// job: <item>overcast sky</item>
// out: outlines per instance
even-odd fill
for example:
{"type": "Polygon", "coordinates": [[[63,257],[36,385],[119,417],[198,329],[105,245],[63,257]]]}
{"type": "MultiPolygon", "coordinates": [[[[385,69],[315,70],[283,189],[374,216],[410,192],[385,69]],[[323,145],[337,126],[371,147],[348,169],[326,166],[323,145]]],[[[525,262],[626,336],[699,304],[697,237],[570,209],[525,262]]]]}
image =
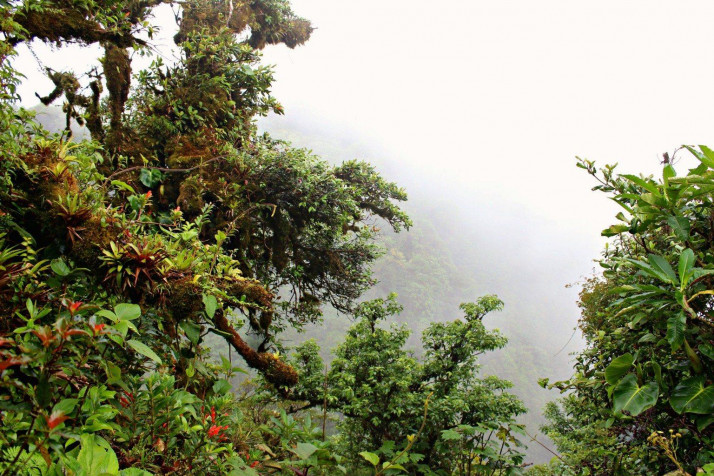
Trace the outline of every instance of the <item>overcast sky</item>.
{"type": "MultiPolygon", "coordinates": [[[[602,163],[619,162],[622,173],[657,172],[659,155],[683,144],[714,144],[714,94],[711,87],[714,76],[714,1],[558,0],[455,0],[440,2],[413,0],[292,0],[294,10],[318,27],[309,43],[292,51],[284,47],[267,47],[264,60],[277,66],[274,93],[287,109],[284,121],[302,121],[324,127],[325,135],[354,137],[388,156],[399,172],[409,184],[421,183],[435,194],[459,195],[451,204],[464,214],[481,214],[492,219],[492,225],[522,238],[502,245],[526,258],[530,255],[561,256],[570,262],[557,289],[587,273],[603,244],[600,231],[614,222],[615,206],[602,196],[589,190],[593,183],[574,163],[576,154],[602,163]]],[[[46,94],[51,85],[39,78],[36,60],[24,48],[17,66],[31,78],[21,90],[25,104],[31,105],[36,89],[46,94]]],[[[34,52],[54,68],[79,67],[92,55],[74,50],[50,59],[42,45],[35,45],[34,52]]],[[[159,22],[169,25],[173,18],[166,6],[159,13],[159,22]]],[[[169,26],[159,44],[170,45],[169,26]]]]}
{"type": "MultiPolygon", "coordinates": [[[[516,231],[523,240],[503,244],[523,256],[563,254],[570,262],[558,289],[588,272],[604,243],[599,231],[615,222],[616,205],[590,189],[595,183],[575,165],[575,155],[606,163],[618,162],[623,173],[659,173],[659,156],[684,144],[714,144],[714,93],[711,86],[714,75],[714,2],[708,1],[519,0],[430,2],[410,0],[363,0],[359,1],[293,0],[295,11],[312,20],[317,28],[309,44],[297,49],[273,48],[266,51],[265,60],[276,65],[275,93],[287,109],[286,122],[296,117],[324,124],[329,130],[358,135],[384,148],[401,166],[405,177],[416,172],[446,194],[459,189],[472,199],[458,202],[461,212],[492,215],[494,226],[516,231]],[[483,209],[511,210],[509,217],[483,209]]],[[[682,161],[678,168],[684,173],[691,162],[682,161]]]]}

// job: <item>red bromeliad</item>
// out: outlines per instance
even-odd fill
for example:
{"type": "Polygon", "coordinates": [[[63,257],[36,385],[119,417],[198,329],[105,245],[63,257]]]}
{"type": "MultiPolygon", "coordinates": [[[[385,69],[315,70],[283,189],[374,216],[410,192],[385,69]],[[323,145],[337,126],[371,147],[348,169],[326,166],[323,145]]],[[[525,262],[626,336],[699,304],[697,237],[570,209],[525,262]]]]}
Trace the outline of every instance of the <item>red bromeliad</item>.
{"type": "Polygon", "coordinates": [[[65,304],[71,315],[74,316],[83,303],[82,301],[70,301],[65,304]]]}

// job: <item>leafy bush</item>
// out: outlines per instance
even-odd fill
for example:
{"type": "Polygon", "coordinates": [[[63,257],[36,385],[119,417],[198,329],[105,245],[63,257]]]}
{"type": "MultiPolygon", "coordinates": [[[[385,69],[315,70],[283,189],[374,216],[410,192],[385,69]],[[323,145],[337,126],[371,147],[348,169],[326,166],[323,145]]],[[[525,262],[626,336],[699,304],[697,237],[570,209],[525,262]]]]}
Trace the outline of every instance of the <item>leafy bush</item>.
{"type": "Polygon", "coordinates": [[[625,210],[617,216],[620,222],[603,231],[603,235],[617,238],[606,249],[600,262],[603,274],[587,282],[581,294],[581,327],[589,346],[577,356],[576,374],[570,381],[555,383],[556,387],[574,392],[563,402],[562,410],[551,405],[549,412],[552,423],[545,429],[564,453],[572,472],[584,467],[592,474],[650,474],[668,471],[693,472],[713,461],[714,386],[711,361],[714,357],[714,322],[711,317],[714,264],[711,212],[714,180],[714,152],[705,146],[685,148],[700,162],[698,166],[679,176],[667,157],[660,179],[631,175],[615,175],[613,165],[597,170],[592,162],[582,160],[578,164],[600,182],[594,189],[607,193],[625,210]],[[584,447],[578,440],[585,435],[596,438],[594,446],[584,447]]]}

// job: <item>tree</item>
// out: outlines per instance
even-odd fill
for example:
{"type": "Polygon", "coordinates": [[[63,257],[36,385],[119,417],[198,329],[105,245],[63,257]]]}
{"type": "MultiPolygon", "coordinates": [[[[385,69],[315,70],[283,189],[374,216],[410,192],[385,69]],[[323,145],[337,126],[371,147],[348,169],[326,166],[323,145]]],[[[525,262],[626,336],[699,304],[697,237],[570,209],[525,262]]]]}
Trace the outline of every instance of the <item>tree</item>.
{"type": "Polygon", "coordinates": [[[617,215],[620,222],[603,231],[603,235],[617,238],[606,250],[600,262],[604,271],[601,277],[588,281],[581,294],[580,306],[583,312],[580,326],[588,342],[588,347],[576,357],[576,374],[570,381],[555,383],[556,387],[573,392],[564,403],[564,412],[554,407],[550,409],[552,424],[547,428],[574,469],[584,465],[596,473],[607,471],[613,474],[653,474],[672,470],[691,473],[713,461],[714,388],[710,362],[713,358],[714,324],[711,317],[714,264],[711,212],[714,174],[714,152],[704,146],[686,148],[700,163],[680,177],[667,157],[661,179],[631,175],[615,175],[613,165],[597,170],[592,162],[582,160],[577,164],[599,181],[595,189],[608,193],[625,211],[617,215]],[[573,450],[572,437],[564,428],[564,423],[575,428],[589,428],[603,437],[590,449],[573,450]]]}
{"type": "Polygon", "coordinates": [[[374,463],[383,457],[385,466],[400,464],[410,473],[427,474],[491,474],[497,470],[507,474],[518,470],[523,460],[518,437],[523,431],[514,418],[526,410],[517,397],[506,392],[511,383],[494,377],[477,378],[477,357],[487,351],[503,347],[507,340],[497,331],[488,331],[481,322],[487,313],[502,309],[502,302],[494,296],[484,296],[475,303],[462,304],[464,318],[445,323],[432,323],[421,337],[424,347],[423,359],[419,361],[404,348],[410,333],[404,325],[383,329],[380,322],[401,310],[393,294],[387,299],[378,299],[362,303],[355,312],[356,322],[349,330],[344,342],[338,346],[329,372],[323,377],[323,364],[314,341],[298,348],[294,363],[301,371],[301,381],[294,398],[307,402],[307,406],[325,406],[345,416],[339,425],[340,439],[346,454],[362,464],[363,458],[374,463]],[[359,450],[371,449],[366,455],[359,450]]]}

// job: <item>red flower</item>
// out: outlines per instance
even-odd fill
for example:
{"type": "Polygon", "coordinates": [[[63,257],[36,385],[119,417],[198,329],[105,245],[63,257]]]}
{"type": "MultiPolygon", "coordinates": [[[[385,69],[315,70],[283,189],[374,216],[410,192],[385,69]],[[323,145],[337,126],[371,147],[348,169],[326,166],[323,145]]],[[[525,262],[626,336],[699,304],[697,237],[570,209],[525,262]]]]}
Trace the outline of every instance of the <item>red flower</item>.
{"type": "Polygon", "coordinates": [[[212,425],[209,429],[207,433],[208,438],[209,437],[216,437],[216,436],[220,439],[226,438],[226,436],[221,434],[222,431],[229,428],[229,426],[228,425],[222,426],[212,425]]]}
{"type": "Polygon", "coordinates": [[[212,406],[211,409],[211,419],[214,424],[216,420],[216,414],[215,407],[212,406]]]}
{"type": "Polygon", "coordinates": [[[101,324],[97,324],[93,325],[93,331],[95,335],[102,334],[103,329],[105,326],[105,324],[103,323],[101,324]]]}
{"type": "Polygon", "coordinates": [[[60,411],[54,411],[49,417],[45,417],[48,427],[51,431],[53,429],[63,422],[69,418],[68,416],[64,415],[64,413],[60,411]]]}
{"type": "Polygon", "coordinates": [[[152,192],[150,189],[144,196],[147,200],[152,197],[152,192]]]}
{"type": "Polygon", "coordinates": [[[250,468],[255,468],[257,465],[258,467],[259,461],[257,460],[255,461],[254,461],[250,464],[250,468]]]}

